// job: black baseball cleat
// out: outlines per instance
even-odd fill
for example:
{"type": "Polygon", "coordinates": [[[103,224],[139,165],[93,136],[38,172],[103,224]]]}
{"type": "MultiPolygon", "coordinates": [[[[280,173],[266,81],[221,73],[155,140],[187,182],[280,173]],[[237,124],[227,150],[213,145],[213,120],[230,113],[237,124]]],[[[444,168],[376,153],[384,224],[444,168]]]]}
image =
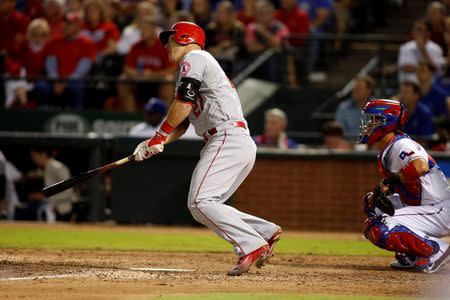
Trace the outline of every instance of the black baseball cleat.
{"type": "Polygon", "coordinates": [[[398,253],[398,251],[395,255],[396,260],[394,261],[390,264],[391,268],[396,269],[410,269],[415,268],[415,263],[416,259],[407,255],[403,253],[398,253]]]}

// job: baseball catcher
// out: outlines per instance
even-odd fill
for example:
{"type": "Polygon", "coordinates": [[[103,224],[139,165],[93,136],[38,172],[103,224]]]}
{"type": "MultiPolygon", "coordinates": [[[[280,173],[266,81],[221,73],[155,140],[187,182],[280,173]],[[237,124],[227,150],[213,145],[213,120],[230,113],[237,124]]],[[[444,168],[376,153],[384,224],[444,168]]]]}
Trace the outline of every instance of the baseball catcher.
{"type": "Polygon", "coordinates": [[[378,167],[383,179],[375,188],[373,192],[367,194],[364,198],[364,209],[367,216],[364,227],[364,235],[375,245],[386,250],[395,252],[395,261],[391,264],[391,268],[406,269],[413,269],[429,273],[433,273],[450,261],[450,246],[440,238],[450,234],[450,187],[445,176],[442,172],[434,159],[428,154],[424,148],[402,132],[408,117],[407,109],[397,101],[381,99],[368,101],[362,113],[362,124],[360,134],[360,142],[370,145],[376,149],[380,150],[378,157],[378,167]]]}

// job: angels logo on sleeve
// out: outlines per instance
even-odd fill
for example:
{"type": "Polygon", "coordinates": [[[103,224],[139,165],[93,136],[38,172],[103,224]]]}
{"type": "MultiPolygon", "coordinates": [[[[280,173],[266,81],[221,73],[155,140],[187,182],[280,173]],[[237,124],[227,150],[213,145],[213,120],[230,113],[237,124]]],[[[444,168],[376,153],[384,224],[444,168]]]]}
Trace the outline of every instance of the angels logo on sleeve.
{"type": "Polygon", "coordinates": [[[190,64],[188,63],[190,62],[185,61],[181,64],[180,73],[180,77],[183,77],[187,75],[191,68],[190,64]]]}

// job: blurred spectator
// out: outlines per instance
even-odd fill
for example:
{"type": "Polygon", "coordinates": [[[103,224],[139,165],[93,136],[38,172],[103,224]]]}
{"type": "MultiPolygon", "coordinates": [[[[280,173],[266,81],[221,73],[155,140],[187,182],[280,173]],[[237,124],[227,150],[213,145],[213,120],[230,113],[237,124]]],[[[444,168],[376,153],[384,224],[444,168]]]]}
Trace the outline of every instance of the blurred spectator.
{"type": "MultiPolygon", "coordinates": [[[[439,73],[435,74],[434,79],[434,84],[436,85],[445,91],[447,95],[450,95],[450,51],[448,50],[447,51],[444,55],[445,58],[447,63],[446,63],[443,71],[440,75],[439,73]]],[[[447,45],[447,49],[448,49],[450,49],[450,17],[445,18],[446,29],[444,32],[444,39],[447,45]]]]}
{"type": "Polygon", "coordinates": [[[49,77],[56,80],[53,83],[47,82],[46,91],[47,96],[42,100],[41,104],[47,104],[44,102],[50,100],[48,104],[59,106],[71,106],[76,109],[81,109],[83,106],[83,100],[85,88],[85,83],[82,79],[88,74],[95,59],[95,45],[91,40],[79,34],[82,23],[82,19],[80,15],[76,13],[68,13],[65,18],[63,29],[63,36],[52,39],[49,43],[47,49],[46,66],[46,70],[49,77]],[[70,80],[64,79],[58,80],[59,76],[70,80]]]}
{"type": "MultiPolygon", "coordinates": [[[[161,99],[157,98],[151,98],[144,107],[145,118],[144,122],[139,123],[130,129],[129,135],[135,137],[150,137],[154,135],[159,128],[161,123],[166,115],[167,111],[167,106],[165,101],[161,99]]],[[[179,139],[201,140],[200,136],[197,136],[194,129],[192,125],[190,125],[184,134],[179,139]]]]}
{"type": "Polygon", "coordinates": [[[338,122],[334,121],[330,121],[323,124],[321,128],[321,132],[323,137],[323,146],[328,149],[333,150],[352,150],[353,146],[346,140],[342,126],[338,122]]]}
{"type": "Polygon", "coordinates": [[[142,40],[134,45],[125,60],[125,69],[122,78],[138,80],[143,81],[142,83],[137,83],[135,87],[127,83],[118,83],[118,95],[122,103],[124,111],[135,111],[137,107],[136,98],[141,101],[160,95],[159,96],[168,102],[172,100],[173,96],[172,84],[161,84],[145,82],[144,81],[162,79],[172,79],[176,68],[169,62],[168,54],[165,48],[159,40],[156,31],[157,27],[155,18],[149,16],[142,19],[139,24],[142,36],[142,40]],[[133,89],[136,89],[136,97],[133,90],[133,89]]]}
{"type": "Polygon", "coordinates": [[[106,19],[105,12],[105,4],[100,0],[88,0],[84,5],[84,15],[85,23],[83,28],[80,33],[80,35],[88,37],[95,42],[96,52],[97,58],[101,58],[107,55],[114,53],[116,48],[116,44],[120,37],[120,33],[116,25],[106,19]]]}
{"type": "MultiPolygon", "coordinates": [[[[277,19],[288,27],[290,34],[309,34],[309,21],[307,13],[301,10],[297,4],[296,0],[280,0],[281,8],[277,11],[275,15],[277,19]]],[[[298,51],[296,48],[293,55],[288,56],[287,60],[288,68],[288,82],[291,87],[298,86],[297,78],[303,77],[303,66],[306,60],[304,56],[295,55],[298,51]]],[[[291,39],[288,44],[297,47],[302,46],[306,40],[300,39],[291,39]]]]}
{"type": "Polygon", "coordinates": [[[439,72],[444,61],[443,52],[439,45],[438,45],[429,39],[430,33],[429,25],[423,20],[418,20],[414,23],[413,34],[413,40],[405,43],[400,47],[399,51],[397,64],[399,71],[399,81],[401,82],[406,80],[410,81],[417,82],[417,78],[416,74],[418,65],[421,61],[434,64],[439,72]]]}
{"type": "Polygon", "coordinates": [[[217,59],[226,73],[231,77],[233,68],[232,69],[232,64],[234,61],[238,52],[242,50],[244,42],[245,28],[242,23],[237,20],[235,14],[232,2],[227,0],[219,2],[217,8],[214,21],[209,24],[205,32],[206,38],[206,42],[205,49],[209,52],[217,59]]]}
{"type": "MultiPolygon", "coordinates": [[[[278,50],[280,49],[283,37],[289,36],[289,31],[286,25],[275,19],[274,14],[274,6],[266,0],[258,0],[256,7],[256,21],[248,25],[246,29],[245,45],[247,51],[250,55],[252,61],[265,51],[272,48],[278,50]]],[[[280,67],[281,61],[280,55],[273,55],[260,67],[261,77],[273,81],[280,81],[281,77],[280,67]]]]}
{"type": "Polygon", "coordinates": [[[329,25],[329,21],[333,11],[333,0],[298,0],[298,3],[301,9],[307,13],[309,17],[310,23],[310,28],[314,33],[316,29],[320,32],[324,32],[329,25]]]}
{"type": "Polygon", "coordinates": [[[446,16],[450,16],[450,0],[442,0],[442,2],[445,8],[445,12],[446,16]]]}
{"type": "Polygon", "coordinates": [[[432,121],[432,113],[428,107],[424,104],[419,101],[421,95],[420,92],[420,87],[415,83],[411,81],[405,81],[400,84],[399,97],[399,101],[405,105],[408,111],[408,120],[404,130],[405,133],[422,138],[429,139],[434,132],[434,127],[432,121]]]}
{"type": "Polygon", "coordinates": [[[291,139],[287,137],[286,130],[288,124],[288,120],[285,112],[278,108],[273,108],[266,111],[265,114],[264,132],[262,135],[254,136],[253,138],[257,146],[269,147],[273,147],[283,149],[292,148],[296,148],[297,144],[291,139]]]}
{"type": "Polygon", "coordinates": [[[333,0],[298,0],[301,9],[307,13],[309,17],[310,41],[309,56],[307,62],[307,70],[309,74],[309,81],[321,81],[326,79],[325,73],[321,72],[316,72],[316,68],[320,52],[320,47],[321,41],[315,38],[326,32],[329,26],[333,10],[333,0]]]}
{"type": "Polygon", "coordinates": [[[144,115],[145,121],[138,124],[131,128],[129,134],[130,136],[141,137],[152,137],[156,132],[159,128],[167,112],[167,106],[164,100],[157,98],[151,98],[144,107],[145,117],[144,115]]]}
{"type": "Polygon", "coordinates": [[[82,14],[83,12],[83,0],[66,0],[66,13],[78,13],[82,14]]]}
{"type": "Polygon", "coordinates": [[[444,33],[446,30],[446,25],[445,21],[446,17],[445,11],[445,7],[440,1],[434,1],[428,5],[426,18],[429,25],[430,31],[430,40],[434,42],[439,45],[445,54],[446,54],[448,50],[446,42],[445,43],[444,33]]]}
{"type": "Polygon", "coordinates": [[[32,20],[38,18],[42,18],[44,15],[44,9],[43,0],[26,0],[25,7],[25,11],[21,11],[23,12],[32,20]]]}
{"type": "MultiPolygon", "coordinates": [[[[297,0],[280,0],[280,9],[276,11],[275,15],[277,19],[288,27],[290,34],[307,34],[309,31],[309,20],[307,12],[301,10],[296,1],[297,0]]],[[[299,40],[290,43],[299,46],[304,44],[304,40],[299,40]]]]}
{"type": "Polygon", "coordinates": [[[159,19],[158,20],[158,24],[162,29],[163,30],[170,30],[172,26],[175,22],[175,18],[180,4],[178,0],[163,0],[161,4],[161,14],[159,19]]]}
{"type": "Polygon", "coordinates": [[[189,11],[179,10],[178,12],[177,10],[174,16],[174,23],[180,22],[183,21],[190,22],[194,22],[193,18],[189,11]]]}
{"type": "MultiPolygon", "coordinates": [[[[43,176],[44,186],[48,186],[71,177],[70,169],[63,163],[50,156],[49,151],[43,148],[36,147],[31,149],[31,159],[43,172],[43,176]]],[[[56,210],[57,219],[63,221],[69,221],[71,216],[72,206],[73,202],[75,202],[76,198],[75,194],[72,188],[48,198],[48,200],[56,210]]]]}
{"type": "Polygon", "coordinates": [[[190,10],[192,17],[193,15],[194,23],[195,23],[201,27],[202,29],[206,30],[207,27],[211,20],[211,12],[210,7],[209,0],[192,0],[190,10]]]}
{"type": "Polygon", "coordinates": [[[0,25],[2,38],[0,40],[0,53],[3,52],[7,54],[13,55],[19,46],[21,42],[25,39],[27,28],[29,22],[29,18],[23,14],[15,10],[16,0],[0,0],[0,25]]]}
{"type": "Polygon", "coordinates": [[[16,191],[15,184],[17,182],[22,178],[22,175],[12,163],[8,161],[0,149],[0,175],[2,182],[3,188],[3,192],[0,191],[0,194],[3,194],[3,197],[0,196],[0,212],[2,208],[6,210],[6,218],[9,220],[13,220],[15,217],[15,209],[20,203],[18,195],[16,191]]]}
{"type": "Polygon", "coordinates": [[[245,26],[247,26],[251,23],[255,22],[256,18],[255,16],[256,14],[256,4],[257,0],[243,0],[243,5],[242,9],[237,12],[237,16],[238,20],[242,22],[245,26]]]}
{"type": "Polygon", "coordinates": [[[352,19],[351,18],[351,9],[352,0],[334,0],[334,6],[335,28],[337,37],[335,43],[335,50],[338,51],[342,50],[344,44],[341,37],[343,34],[348,32],[349,30],[352,19]]]}
{"type": "Polygon", "coordinates": [[[419,84],[421,91],[421,96],[419,101],[424,104],[429,108],[432,113],[434,117],[441,116],[448,116],[448,105],[447,96],[445,91],[435,84],[433,84],[433,77],[436,72],[436,68],[432,63],[424,63],[419,63],[418,67],[417,76],[419,80],[419,84]]]}
{"type": "Polygon", "coordinates": [[[449,122],[450,121],[447,117],[436,122],[435,123],[436,134],[436,139],[433,135],[433,139],[430,143],[429,148],[434,151],[443,152],[448,152],[450,148],[450,142],[449,144],[450,139],[449,122]]]}
{"type": "Polygon", "coordinates": [[[24,202],[16,210],[16,214],[15,218],[18,220],[37,221],[44,221],[48,223],[54,223],[56,218],[53,206],[49,202],[45,197],[42,191],[44,187],[44,182],[42,172],[37,171],[31,172],[26,176],[25,181],[26,198],[24,202]]]}
{"type": "Polygon", "coordinates": [[[155,9],[154,5],[149,2],[142,2],[138,4],[137,9],[136,17],[132,23],[123,30],[119,41],[117,44],[117,52],[122,55],[128,54],[132,46],[141,40],[141,33],[138,25],[140,21],[144,18],[148,16],[155,16],[155,9]]]}
{"type": "Polygon", "coordinates": [[[361,122],[361,111],[373,93],[375,88],[375,82],[370,76],[366,75],[362,75],[357,78],[354,86],[352,92],[352,96],[346,100],[340,103],[337,108],[335,118],[338,123],[342,126],[345,135],[348,139],[357,141],[356,140],[359,134],[359,130],[361,122]]]}
{"type": "MultiPolygon", "coordinates": [[[[27,32],[27,39],[23,41],[18,50],[17,59],[18,68],[21,68],[20,75],[31,77],[44,76],[45,54],[45,46],[48,40],[50,33],[50,29],[49,25],[45,19],[39,18],[34,20],[29,24],[27,32]]],[[[38,80],[35,84],[31,81],[21,80],[10,80],[6,82],[5,88],[6,96],[5,107],[16,106],[27,106],[29,95],[32,97],[42,98],[42,85],[42,80],[38,80]]],[[[16,76],[20,74],[12,74],[16,76]]]]}
{"type": "Polygon", "coordinates": [[[64,4],[64,0],[44,0],[44,17],[50,25],[52,38],[59,35],[63,33],[64,11],[65,9],[64,4]]]}
{"type": "Polygon", "coordinates": [[[112,0],[105,0],[107,9],[105,12],[108,21],[113,21],[118,27],[121,32],[124,28],[132,23],[136,16],[136,12],[137,6],[139,2],[148,2],[156,6],[158,1],[149,0],[143,1],[112,0]]]}

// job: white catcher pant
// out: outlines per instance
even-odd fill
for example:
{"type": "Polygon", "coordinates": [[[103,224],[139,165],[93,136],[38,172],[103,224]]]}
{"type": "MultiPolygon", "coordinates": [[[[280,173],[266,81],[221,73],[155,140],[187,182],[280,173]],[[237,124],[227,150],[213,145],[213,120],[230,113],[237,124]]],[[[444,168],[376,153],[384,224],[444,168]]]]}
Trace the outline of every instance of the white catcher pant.
{"type": "Polygon", "coordinates": [[[279,227],[273,223],[242,212],[224,203],[236,190],[250,172],[254,164],[256,155],[256,146],[246,130],[242,128],[231,127],[223,131],[218,132],[210,138],[201,152],[199,161],[193,173],[188,199],[188,207],[194,219],[208,227],[225,240],[233,244],[235,253],[242,256],[251,252],[266,244],[268,239],[272,236],[279,227]]]}
{"type": "Polygon", "coordinates": [[[444,241],[441,238],[450,234],[450,201],[444,201],[435,205],[419,206],[407,206],[403,207],[398,200],[398,195],[394,194],[393,196],[389,197],[396,208],[395,215],[391,217],[386,215],[384,221],[390,230],[397,225],[403,225],[421,237],[432,240],[438,243],[440,247],[440,252],[430,257],[432,263],[444,253],[447,249],[449,245],[444,241]]]}

